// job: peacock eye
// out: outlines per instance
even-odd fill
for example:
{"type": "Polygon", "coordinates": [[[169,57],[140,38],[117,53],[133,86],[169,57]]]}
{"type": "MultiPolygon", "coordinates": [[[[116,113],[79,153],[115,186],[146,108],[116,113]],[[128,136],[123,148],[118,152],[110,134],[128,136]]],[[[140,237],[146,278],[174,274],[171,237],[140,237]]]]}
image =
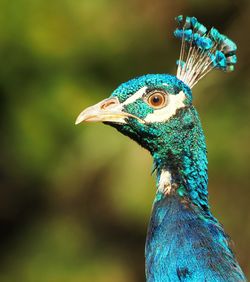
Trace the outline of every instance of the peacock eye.
{"type": "Polygon", "coordinates": [[[149,95],[147,99],[147,103],[152,107],[156,109],[157,109],[161,108],[165,106],[167,102],[167,97],[166,93],[158,91],[156,91],[149,95]]]}

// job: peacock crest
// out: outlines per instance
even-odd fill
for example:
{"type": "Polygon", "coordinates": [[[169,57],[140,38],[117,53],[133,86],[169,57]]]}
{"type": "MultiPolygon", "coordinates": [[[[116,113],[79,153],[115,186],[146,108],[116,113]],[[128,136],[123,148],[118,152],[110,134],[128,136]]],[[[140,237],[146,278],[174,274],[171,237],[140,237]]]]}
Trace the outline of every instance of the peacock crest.
{"type": "Polygon", "coordinates": [[[213,27],[209,30],[194,17],[184,17],[181,15],[176,18],[178,26],[174,33],[175,36],[181,40],[181,47],[179,60],[177,60],[177,77],[191,88],[201,79],[213,69],[218,69],[226,72],[230,72],[234,70],[234,66],[237,61],[237,56],[235,55],[237,48],[236,44],[226,36],[220,33],[217,29],[213,27]]]}

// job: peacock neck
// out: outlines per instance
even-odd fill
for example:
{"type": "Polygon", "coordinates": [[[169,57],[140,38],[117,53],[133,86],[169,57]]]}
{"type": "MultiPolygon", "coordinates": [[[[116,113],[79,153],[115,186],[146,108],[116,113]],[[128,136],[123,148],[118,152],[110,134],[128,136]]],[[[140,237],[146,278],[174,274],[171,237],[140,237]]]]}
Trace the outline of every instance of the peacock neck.
{"type": "Polygon", "coordinates": [[[198,115],[194,108],[190,107],[185,109],[175,118],[171,121],[171,125],[162,126],[161,146],[155,146],[151,152],[153,156],[155,169],[157,173],[157,192],[148,229],[145,251],[146,261],[146,276],[148,282],[161,282],[163,276],[165,281],[246,281],[229,245],[228,239],[222,227],[217,220],[211,213],[208,202],[208,195],[207,154],[204,136],[198,115]]]}
{"type": "Polygon", "coordinates": [[[154,165],[157,172],[157,183],[158,197],[163,196],[177,195],[180,197],[187,199],[193,204],[197,206],[210,215],[209,209],[207,184],[208,186],[207,161],[207,153],[205,139],[197,112],[193,107],[191,107],[182,112],[181,118],[176,120],[175,126],[171,128],[171,132],[165,132],[169,136],[166,143],[153,153],[154,165]]]}
{"type": "Polygon", "coordinates": [[[230,248],[228,239],[222,227],[210,212],[207,194],[207,156],[205,140],[197,112],[192,106],[184,109],[166,125],[161,125],[161,134],[157,140],[157,145],[152,139],[148,141],[154,159],[154,163],[157,174],[157,192],[148,229],[145,252],[146,260],[146,276],[148,282],[177,281],[216,281],[220,282],[231,281],[246,281],[242,272],[230,248]]]}

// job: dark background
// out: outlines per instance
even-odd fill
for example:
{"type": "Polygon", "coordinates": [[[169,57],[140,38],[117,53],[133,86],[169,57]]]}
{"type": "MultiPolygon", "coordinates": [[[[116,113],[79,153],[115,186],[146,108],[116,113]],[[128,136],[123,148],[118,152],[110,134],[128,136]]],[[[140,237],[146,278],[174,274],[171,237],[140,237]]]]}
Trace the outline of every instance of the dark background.
{"type": "Polygon", "coordinates": [[[209,187],[212,210],[235,242],[235,251],[244,271],[250,276],[250,259],[249,166],[250,148],[249,119],[250,115],[249,82],[249,36],[250,16],[249,1],[210,0],[205,1],[195,0],[184,1],[114,0],[0,0],[0,103],[1,110],[0,169],[0,281],[5,282],[111,282],[144,281],[144,244],[147,224],[155,191],[154,179],[151,175],[151,157],[146,151],[111,128],[100,124],[90,124],[74,127],[75,119],[82,109],[107,97],[121,83],[133,77],[147,73],[175,73],[175,61],[178,57],[181,44],[171,35],[175,27],[174,17],[180,14],[195,16],[207,26],[214,26],[237,42],[239,62],[235,72],[229,74],[213,71],[194,88],[194,102],[200,114],[207,139],[209,154],[209,187]]]}

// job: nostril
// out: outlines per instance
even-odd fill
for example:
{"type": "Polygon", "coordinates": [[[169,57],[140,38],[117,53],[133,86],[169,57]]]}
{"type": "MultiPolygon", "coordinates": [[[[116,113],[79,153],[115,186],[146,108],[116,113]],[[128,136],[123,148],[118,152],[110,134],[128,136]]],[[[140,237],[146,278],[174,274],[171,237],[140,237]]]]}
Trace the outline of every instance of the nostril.
{"type": "Polygon", "coordinates": [[[105,110],[110,107],[117,104],[117,100],[114,98],[115,99],[111,99],[104,101],[104,102],[101,106],[100,108],[103,110],[105,110]]]}

